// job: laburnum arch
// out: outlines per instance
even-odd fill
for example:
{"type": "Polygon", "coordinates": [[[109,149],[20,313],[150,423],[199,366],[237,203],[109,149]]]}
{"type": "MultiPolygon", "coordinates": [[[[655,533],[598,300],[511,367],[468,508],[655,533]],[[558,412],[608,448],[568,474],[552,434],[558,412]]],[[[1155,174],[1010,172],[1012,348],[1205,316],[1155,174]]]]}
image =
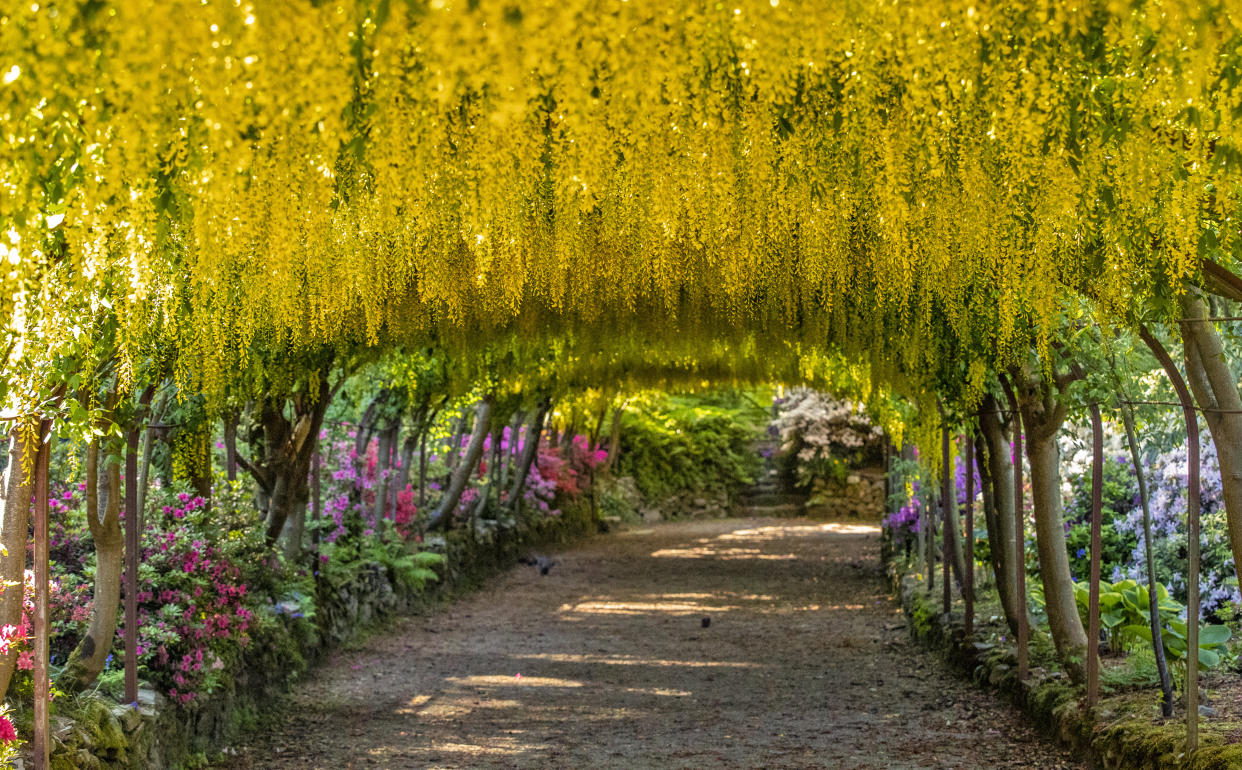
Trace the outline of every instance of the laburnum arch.
{"type": "Polygon", "coordinates": [[[1227,141],[1240,103],[1236,20],[1224,6],[1186,2],[1097,4],[1023,3],[817,4],[759,1],[696,4],[568,2],[554,5],[472,2],[16,4],[4,10],[3,181],[11,311],[27,325],[44,312],[29,287],[46,279],[79,295],[108,294],[125,352],[174,344],[208,380],[231,370],[257,338],[299,348],[323,344],[385,344],[470,331],[473,339],[551,316],[586,325],[681,322],[786,331],[817,346],[870,351],[921,372],[948,337],[958,356],[988,360],[1052,328],[1068,286],[1115,315],[1198,276],[1201,255],[1228,259],[1236,247],[1236,151],[1227,141]]]}
{"type": "MultiPolygon", "coordinates": [[[[1202,309],[1201,289],[1242,298],[1233,269],[1242,241],[1237,223],[1242,162],[1236,123],[1242,116],[1242,18],[1230,2],[1051,2],[726,0],[721,2],[460,0],[0,2],[0,300],[6,332],[3,394],[15,461],[32,457],[43,417],[84,435],[109,411],[78,392],[105,374],[135,393],[168,375],[223,414],[242,400],[331,391],[330,373],[365,360],[429,349],[447,351],[471,371],[549,389],[688,380],[837,381],[928,440],[946,415],[972,413],[1000,372],[1013,379],[1026,406],[1056,400],[1061,354],[1083,329],[1187,318],[1202,309]]],[[[1186,356],[1205,369],[1195,396],[1228,407],[1213,383],[1211,325],[1195,324],[1186,356]]],[[[291,417],[273,406],[270,429],[295,435],[322,405],[303,397],[291,417]]],[[[1059,649],[1071,660],[1085,643],[1080,629],[1053,629],[1059,649]]],[[[1242,455],[1238,463],[1234,551],[1242,555],[1242,455]]],[[[5,500],[29,499],[24,473],[10,474],[5,500]]],[[[0,540],[26,534],[26,520],[7,511],[0,540]]],[[[1210,425],[1242,441],[1242,424],[1210,425]]]]}

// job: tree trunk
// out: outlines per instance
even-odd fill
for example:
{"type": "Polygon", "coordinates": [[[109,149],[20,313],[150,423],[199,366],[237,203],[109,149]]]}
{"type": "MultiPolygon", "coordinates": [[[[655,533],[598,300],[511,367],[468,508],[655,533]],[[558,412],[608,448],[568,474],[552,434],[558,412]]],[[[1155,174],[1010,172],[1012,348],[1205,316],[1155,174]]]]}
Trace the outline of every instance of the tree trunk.
{"type": "Polygon", "coordinates": [[[312,392],[305,392],[294,398],[292,419],[284,415],[285,398],[268,398],[263,400],[260,417],[262,457],[249,464],[243,463],[254,477],[259,488],[256,497],[259,509],[266,514],[266,534],[269,543],[275,544],[283,533],[285,557],[294,561],[301,556],[306,510],[310,495],[309,485],[310,465],[316,450],[324,416],[332,396],[327,372],[323,371],[311,386],[319,386],[312,392]]]}
{"type": "Polygon", "coordinates": [[[1145,565],[1149,594],[1149,622],[1152,635],[1152,645],[1162,692],[1161,705],[1163,717],[1171,717],[1173,713],[1173,687],[1164,649],[1158,603],[1159,599],[1156,584],[1154,557],[1152,546],[1154,542],[1148,490],[1134,426],[1133,407],[1127,403],[1121,403],[1120,407],[1133,466],[1136,476],[1143,515],[1143,538],[1145,554],[1145,565]]]}
{"type": "MultiPolygon", "coordinates": [[[[960,517],[957,510],[956,491],[953,476],[953,465],[954,451],[949,430],[946,426],[942,431],[942,475],[943,535],[947,558],[959,588],[965,596],[965,563],[962,546],[960,517]]],[[[945,586],[946,595],[951,595],[950,588],[945,586]]]]}
{"type": "Polygon", "coordinates": [[[979,463],[981,478],[986,474],[985,488],[989,489],[984,498],[989,538],[998,591],[1007,623],[1014,634],[1018,632],[1018,614],[1023,603],[1018,596],[1016,570],[1023,567],[1021,546],[1016,535],[1014,508],[1014,479],[1011,455],[1010,420],[1001,419],[1000,404],[990,395],[986,395],[980,407],[980,446],[984,448],[985,457],[979,463]],[[990,506],[993,512],[989,517],[987,512],[990,506]]]}
{"type": "Polygon", "coordinates": [[[509,432],[508,447],[502,455],[502,465],[498,482],[498,508],[504,505],[504,501],[499,499],[499,495],[508,489],[509,480],[517,453],[517,447],[519,443],[521,430],[524,419],[524,414],[522,410],[518,410],[514,415],[509,425],[509,432]]]}
{"type": "Polygon", "coordinates": [[[375,472],[375,484],[373,488],[374,499],[372,509],[372,515],[377,528],[385,517],[390,485],[389,478],[392,471],[392,459],[394,439],[394,430],[390,427],[386,427],[379,431],[377,458],[375,472]]]}
{"type": "Polygon", "coordinates": [[[473,471],[477,465],[483,452],[484,442],[488,432],[492,406],[492,396],[486,396],[478,405],[476,409],[474,430],[464,455],[453,472],[447,492],[428,524],[428,529],[446,528],[450,526],[452,517],[473,471]]]}
{"type": "Polygon", "coordinates": [[[226,456],[226,476],[230,482],[235,481],[237,474],[237,456],[236,439],[238,423],[238,414],[231,413],[224,418],[224,441],[226,456]]]}
{"type": "Polygon", "coordinates": [[[1048,383],[1036,375],[1017,378],[1019,387],[1019,401],[1026,433],[1026,447],[1030,470],[1040,570],[1050,628],[1060,661],[1073,681],[1080,684],[1084,679],[1087,638],[1078,611],[1069,564],[1063,519],[1058,446],[1055,439],[1064,419],[1066,407],[1048,383]]]}
{"type": "Polygon", "coordinates": [[[389,393],[388,389],[383,389],[369,403],[360,420],[355,436],[354,450],[358,463],[363,463],[365,456],[379,419],[379,412],[389,398],[389,393]]]}
{"type": "Polygon", "coordinates": [[[398,494],[405,487],[401,482],[404,465],[404,459],[402,439],[402,420],[399,418],[394,421],[392,429],[389,471],[387,485],[387,501],[386,506],[395,520],[398,494]]]}
{"type": "Polygon", "coordinates": [[[411,475],[414,457],[418,447],[419,432],[417,428],[406,436],[401,446],[400,457],[400,466],[395,487],[396,493],[393,497],[393,509],[396,510],[397,496],[411,485],[411,475]]]}
{"type": "Polygon", "coordinates": [[[493,431],[492,438],[488,471],[488,479],[481,491],[478,499],[472,509],[471,519],[473,523],[483,516],[486,511],[492,491],[497,488],[498,468],[500,461],[500,431],[493,431]]]}
{"type": "Polygon", "coordinates": [[[615,467],[619,450],[622,418],[625,410],[625,401],[620,401],[614,409],[611,426],[607,451],[608,455],[605,465],[607,471],[611,473],[615,467]]]}
{"type": "Polygon", "coordinates": [[[527,429],[525,442],[517,465],[515,478],[509,490],[508,499],[510,510],[515,517],[519,516],[521,499],[530,469],[535,461],[542,433],[543,424],[550,409],[550,401],[544,399],[533,414],[527,429]]]}
{"type": "MultiPolygon", "coordinates": [[[[157,439],[157,430],[155,426],[161,422],[166,411],[168,403],[168,396],[164,395],[150,413],[147,426],[143,436],[142,454],[138,482],[137,513],[136,522],[140,533],[144,530],[145,522],[146,504],[154,444],[157,439]]],[[[234,446],[233,456],[236,461],[237,454],[234,446]]]]}
{"type": "Polygon", "coordinates": [[[145,524],[146,501],[150,471],[152,461],[153,447],[155,440],[155,429],[149,426],[143,433],[141,456],[138,481],[136,523],[141,533],[145,524]]]}
{"type": "Polygon", "coordinates": [[[598,414],[597,419],[591,433],[588,445],[592,452],[598,449],[599,443],[608,409],[607,404],[598,414]]]}
{"type": "Polygon", "coordinates": [[[192,437],[186,438],[198,444],[195,454],[199,461],[191,464],[189,482],[197,495],[210,503],[212,499],[213,485],[212,423],[208,423],[192,437]]]}
{"type": "MultiPolygon", "coordinates": [[[[311,519],[312,525],[318,522],[322,515],[322,501],[321,486],[322,464],[321,452],[317,448],[312,457],[310,485],[311,483],[311,519]]],[[[319,542],[320,527],[316,527],[313,531],[313,539],[316,546],[319,542]]]]}
{"type": "Polygon", "coordinates": [[[98,442],[92,442],[87,451],[86,472],[88,481],[87,500],[87,517],[96,555],[92,615],[86,633],[72,652],[56,683],[69,691],[80,691],[94,682],[103,668],[114,643],[124,566],[123,555],[124,539],[120,524],[120,464],[106,462],[100,467],[98,442]]]}
{"type": "Polygon", "coordinates": [[[420,427],[419,444],[418,514],[420,521],[423,517],[426,503],[427,448],[427,441],[439,411],[434,411],[420,427]]]}
{"type": "Polygon", "coordinates": [[[1182,306],[1186,371],[1190,387],[1205,417],[1217,451],[1229,540],[1237,575],[1242,581],[1242,399],[1239,395],[1236,379],[1228,363],[1222,341],[1213,323],[1207,320],[1207,307],[1201,292],[1189,287],[1180,300],[1182,306]]]}
{"type": "MultiPolygon", "coordinates": [[[[21,626],[24,591],[24,579],[34,478],[34,461],[39,446],[37,423],[16,423],[9,434],[9,456],[2,489],[3,505],[0,515],[0,540],[6,547],[0,550],[0,579],[6,587],[0,593],[0,625],[21,626]]],[[[0,657],[0,697],[6,692],[16,663],[16,651],[10,650],[0,657]]]]}
{"type": "Polygon", "coordinates": [[[453,420],[449,446],[446,455],[446,465],[449,471],[449,479],[451,480],[452,474],[457,468],[463,456],[462,441],[466,433],[469,421],[468,414],[464,413],[453,420]]]}

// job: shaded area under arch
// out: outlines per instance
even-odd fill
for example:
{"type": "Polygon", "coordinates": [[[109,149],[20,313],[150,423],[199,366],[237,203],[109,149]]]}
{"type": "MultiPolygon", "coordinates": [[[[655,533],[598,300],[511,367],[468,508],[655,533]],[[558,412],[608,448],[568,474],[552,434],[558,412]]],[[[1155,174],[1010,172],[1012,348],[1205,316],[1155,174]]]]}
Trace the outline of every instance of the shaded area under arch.
{"type": "Polygon", "coordinates": [[[431,615],[403,619],[391,630],[331,659],[296,689],[283,725],[242,752],[230,768],[645,768],[757,767],[776,768],[1077,768],[1081,765],[1037,737],[1010,705],[973,688],[907,640],[899,608],[887,595],[878,559],[878,529],[871,525],[782,519],[737,519],[672,523],[605,536],[556,555],[559,563],[546,578],[530,567],[518,567],[481,590],[431,615]]]}

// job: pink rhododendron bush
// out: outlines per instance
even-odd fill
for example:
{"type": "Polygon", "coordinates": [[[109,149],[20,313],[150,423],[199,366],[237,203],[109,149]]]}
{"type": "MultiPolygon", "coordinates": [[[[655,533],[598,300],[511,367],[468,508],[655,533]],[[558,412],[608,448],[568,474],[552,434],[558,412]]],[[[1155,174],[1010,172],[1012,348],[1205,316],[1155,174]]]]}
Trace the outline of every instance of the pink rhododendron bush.
{"type": "MultiPolygon", "coordinates": [[[[140,678],[181,707],[192,708],[228,683],[258,638],[268,643],[314,621],[319,596],[331,596],[366,563],[378,563],[391,572],[396,582],[414,591],[438,577],[434,569],[443,557],[423,549],[427,516],[421,515],[416,478],[390,496],[395,505],[376,505],[384,473],[396,478],[403,470],[399,462],[385,471],[377,468],[375,440],[360,454],[353,449],[356,435],[349,425],[322,433],[321,515],[308,521],[309,545],[302,558],[290,562],[268,543],[248,485],[217,476],[210,501],[182,482],[152,484],[142,521],[138,593],[138,661],[140,678]]],[[[87,527],[84,483],[56,482],[51,490],[51,660],[54,679],[86,632],[92,613],[95,554],[87,527]]],[[[573,500],[589,488],[592,472],[608,455],[576,435],[563,445],[540,444],[521,494],[522,517],[533,520],[559,517],[561,501],[573,500]]],[[[489,466],[480,462],[452,516],[459,527],[477,514],[493,524],[508,508],[508,490],[492,491],[491,505],[479,509],[480,498],[488,492],[489,466]]],[[[0,648],[18,653],[17,692],[30,696],[32,575],[27,573],[26,608],[20,625],[0,627],[0,648]]],[[[118,621],[115,643],[96,688],[119,699],[122,692],[125,631],[123,613],[118,621]]],[[[432,510],[440,501],[448,466],[443,458],[432,455],[424,470],[423,509],[432,510]]],[[[496,453],[521,453],[527,440],[524,429],[512,433],[506,427],[496,453]]],[[[483,453],[490,457],[493,447],[488,436],[483,453]]]]}
{"type": "MultiPolygon", "coordinates": [[[[187,706],[216,690],[236,666],[258,627],[276,622],[276,608],[282,597],[306,582],[303,571],[287,566],[265,543],[256,510],[227,484],[218,485],[211,504],[177,485],[171,488],[154,487],[141,526],[141,546],[138,588],[138,658],[140,675],[176,703],[187,706]]],[[[56,486],[50,542],[52,569],[50,649],[54,675],[85,634],[91,613],[94,553],[90,545],[82,484],[56,486]]],[[[100,679],[100,687],[119,696],[123,663],[124,616],[118,623],[114,650],[100,679]]],[[[25,649],[25,626],[18,633],[25,649]]]]}

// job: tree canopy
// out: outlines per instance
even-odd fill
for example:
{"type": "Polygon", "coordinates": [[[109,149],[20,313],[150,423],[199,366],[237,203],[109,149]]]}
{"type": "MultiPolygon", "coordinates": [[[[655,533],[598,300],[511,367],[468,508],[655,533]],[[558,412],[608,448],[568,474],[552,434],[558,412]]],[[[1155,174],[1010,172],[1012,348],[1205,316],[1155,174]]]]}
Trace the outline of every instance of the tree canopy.
{"type": "MultiPolygon", "coordinates": [[[[113,329],[122,372],[168,367],[209,393],[226,391],[244,373],[313,350],[387,349],[434,344],[476,351],[539,331],[592,340],[607,351],[676,349],[709,357],[719,340],[746,335],[863,363],[884,384],[922,392],[956,379],[977,390],[985,372],[1035,343],[1046,350],[1074,293],[1114,320],[1145,307],[1159,315],[1207,258],[1230,264],[1241,240],[1235,222],[1242,156],[1229,138],[1242,109],[1242,35],[1229,4],[1192,2],[927,2],[736,0],[728,3],[400,1],[246,3],[121,0],[114,2],[5,2],[0,10],[0,238],[10,271],[0,275],[9,347],[10,410],[28,410],[61,372],[88,365],[102,328],[113,329]]],[[[741,346],[733,369],[754,353],[741,346]]]]}

